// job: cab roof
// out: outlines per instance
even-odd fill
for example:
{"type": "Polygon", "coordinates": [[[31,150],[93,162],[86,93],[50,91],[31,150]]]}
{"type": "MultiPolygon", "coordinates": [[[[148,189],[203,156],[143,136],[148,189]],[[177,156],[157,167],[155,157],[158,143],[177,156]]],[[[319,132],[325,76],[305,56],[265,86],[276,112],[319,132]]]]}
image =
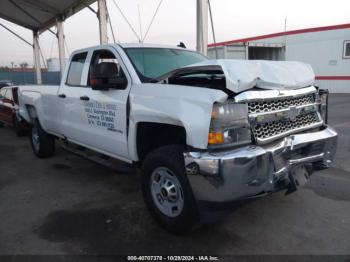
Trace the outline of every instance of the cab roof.
{"type": "Polygon", "coordinates": [[[165,48],[172,49],[185,50],[195,52],[195,50],[193,50],[176,46],[168,45],[156,44],[134,43],[115,43],[117,44],[113,44],[97,45],[88,47],[73,51],[71,55],[74,55],[78,53],[85,52],[86,52],[92,49],[95,49],[103,47],[113,46],[117,47],[118,46],[122,48],[165,48]]]}
{"type": "MultiPolygon", "coordinates": [[[[176,46],[176,45],[174,46],[170,45],[154,44],[136,43],[120,43],[119,45],[123,48],[164,48],[179,49],[183,50],[184,48],[176,46]]],[[[192,51],[194,50],[189,50],[192,51]]]]}

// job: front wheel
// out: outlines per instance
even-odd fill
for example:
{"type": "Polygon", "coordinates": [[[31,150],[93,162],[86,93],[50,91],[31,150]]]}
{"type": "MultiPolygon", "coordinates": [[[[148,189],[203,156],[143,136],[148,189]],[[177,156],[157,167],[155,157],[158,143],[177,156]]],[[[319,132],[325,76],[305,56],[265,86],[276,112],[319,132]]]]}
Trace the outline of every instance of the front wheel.
{"type": "Polygon", "coordinates": [[[31,129],[30,140],[33,151],[36,156],[40,158],[45,158],[49,157],[53,155],[55,150],[55,144],[54,137],[44,131],[41,126],[39,121],[36,119],[37,120],[33,120],[33,124],[31,129]]]}
{"type": "Polygon", "coordinates": [[[178,234],[182,234],[190,231],[198,220],[198,215],[196,203],[189,182],[185,173],[185,168],[183,154],[183,147],[175,145],[158,148],[149,154],[144,161],[143,165],[142,186],[144,199],[149,209],[151,214],[160,225],[168,231],[178,234]]]}

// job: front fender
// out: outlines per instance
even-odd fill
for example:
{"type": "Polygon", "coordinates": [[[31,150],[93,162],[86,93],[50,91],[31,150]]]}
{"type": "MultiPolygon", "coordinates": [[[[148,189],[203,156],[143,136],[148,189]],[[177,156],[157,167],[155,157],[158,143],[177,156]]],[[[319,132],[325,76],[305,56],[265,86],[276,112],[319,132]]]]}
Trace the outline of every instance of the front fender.
{"type": "Polygon", "coordinates": [[[205,149],[207,148],[209,126],[210,126],[212,107],[215,102],[224,102],[227,98],[227,94],[219,90],[205,88],[186,86],[159,84],[139,84],[132,87],[130,94],[130,107],[129,136],[128,138],[130,154],[135,161],[137,160],[136,145],[136,131],[137,123],[142,122],[147,122],[169,124],[185,127],[186,132],[187,144],[196,148],[205,149]]]}

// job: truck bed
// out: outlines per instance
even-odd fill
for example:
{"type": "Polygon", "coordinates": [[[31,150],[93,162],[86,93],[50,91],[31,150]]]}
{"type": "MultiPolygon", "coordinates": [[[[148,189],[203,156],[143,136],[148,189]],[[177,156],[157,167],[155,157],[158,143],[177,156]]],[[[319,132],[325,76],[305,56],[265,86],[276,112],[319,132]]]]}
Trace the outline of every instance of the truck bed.
{"type": "Polygon", "coordinates": [[[57,85],[27,85],[23,86],[19,86],[19,94],[20,112],[21,116],[25,118],[26,121],[30,123],[31,120],[26,110],[23,110],[26,105],[31,105],[35,106],[38,115],[42,125],[48,132],[56,133],[57,127],[57,118],[59,110],[59,99],[57,95],[58,94],[59,86],[57,85]]]}

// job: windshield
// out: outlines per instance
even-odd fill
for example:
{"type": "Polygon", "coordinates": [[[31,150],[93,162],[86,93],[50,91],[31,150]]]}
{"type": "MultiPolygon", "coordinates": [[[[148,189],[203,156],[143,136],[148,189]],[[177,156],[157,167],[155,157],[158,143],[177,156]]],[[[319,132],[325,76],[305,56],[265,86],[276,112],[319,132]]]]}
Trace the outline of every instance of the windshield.
{"type": "Polygon", "coordinates": [[[125,48],[126,52],[134,66],[142,82],[148,82],[173,70],[192,64],[208,60],[208,58],[198,53],[186,50],[166,48],[125,48]]]}

